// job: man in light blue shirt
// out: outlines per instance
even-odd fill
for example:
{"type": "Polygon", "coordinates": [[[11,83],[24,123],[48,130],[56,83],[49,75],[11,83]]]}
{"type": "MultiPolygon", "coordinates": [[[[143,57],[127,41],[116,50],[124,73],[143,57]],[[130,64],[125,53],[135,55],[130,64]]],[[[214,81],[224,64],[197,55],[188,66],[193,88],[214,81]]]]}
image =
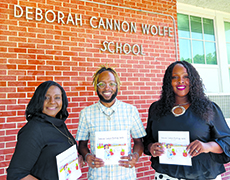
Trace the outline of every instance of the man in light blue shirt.
{"type": "Polygon", "coordinates": [[[96,180],[100,179],[105,180],[131,180],[136,179],[135,165],[142,154],[143,150],[142,137],[146,136],[146,133],[139,115],[138,111],[136,107],[118,100],[116,97],[120,87],[120,81],[118,76],[116,72],[113,68],[102,65],[100,69],[98,69],[94,75],[93,84],[96,91],[99,97],[99,102],[83,109],[80,114],[78,131],[77,132],[76,140],[79,141],[79,150],[82,155],[89,166],[88,179],[96,180]],[[96,136],[94,135],[98,132],[125,132],[127,135],[127,145],[128,152],[126,156],[122,156],[121,159],[118,159],[118,164],[112,164],[106,165],[104,161],[100,158],[96,157],[96,146],[98,146],[95,141],[96,136]],[[132,136],[134,145],[133,146],[133,152],[131,152],[131,136],[132,136]],[[88,144],[89,139],[90,141],[90,149],[89,151],[88,144]]]}

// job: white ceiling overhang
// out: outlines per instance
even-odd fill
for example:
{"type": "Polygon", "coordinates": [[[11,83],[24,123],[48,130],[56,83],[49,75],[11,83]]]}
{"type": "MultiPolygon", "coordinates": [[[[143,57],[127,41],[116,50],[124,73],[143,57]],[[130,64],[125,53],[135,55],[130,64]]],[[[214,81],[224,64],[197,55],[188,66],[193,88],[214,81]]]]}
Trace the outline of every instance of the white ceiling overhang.
{"type": "Polygon", "coordinates": [[[230,0],[177,0],[177,2],[191,5],[199,7],[204,8],[220,11],[230,13],[230,0]]]}

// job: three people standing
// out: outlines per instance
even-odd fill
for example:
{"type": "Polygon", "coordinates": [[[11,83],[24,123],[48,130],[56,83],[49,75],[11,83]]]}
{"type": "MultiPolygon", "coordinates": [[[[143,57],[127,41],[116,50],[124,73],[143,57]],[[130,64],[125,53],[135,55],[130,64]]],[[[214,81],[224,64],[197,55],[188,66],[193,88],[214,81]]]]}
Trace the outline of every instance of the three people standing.
{"type": "MultiPolygon", "coordinates": [[[[172,180],[179,179],[201,180],[208,179],[214,179],[219,175],[225,171],[223,164],[230,161],[230,131],[222,113],[219,107],[205,96],[203,86],[198,73],[192,65],[185,61],[178,61],[169,65],[165,73],[163,80],[162,93],[160,99],[152,104],[149,109],[148,119],[146,133],[140,118],[136,107],[118,100],[116,97],[120,87],[120,81],[116,72],[112,67],[102,66],[94,73],[93,84],[99,98],[97,103],[83,109],[80,114],[79,123],[76,139],[79,143],[79,152],[83,157],[89,166],[88,179],[126,179],[124,180],[136,179],[135,165],[138,161],[144,149],[144,153],[151,156],[152,168],[156,170],[155,179],[168,179],[172,180]],[[188,131],[190,135],[190,143],[186,148],[192,158],[192,166],[160,164],[159,157],[165,152],[162,145],[158,140],[158,131],[188,131]],[[126,131],[128,139],[127,143],[128,149],[128,155],[121,158],[116,165],[105,165],[104,161],[96,156],[95,133],[105,131],[126,131]],[[90,140],[90,149],[87,147],[90,140]],[[145,141],[143,146],[142,137],[145,141]],[[131,145],[133,139],[133,150],[131,145]]],[[[58,84],[52,81],[47,81],[38,86],[26,109],[26,118],[29,122],[18,132],[18,141],[7,174],[7,179],[58,179],[57,169],[55,156],[77,143],[66,127],[65,121],[68,116],[67,106],[68,102],[64,89],[58,84]]],[[[82,160],[80,155],[79,159],[81,164],[82,160]]]]}

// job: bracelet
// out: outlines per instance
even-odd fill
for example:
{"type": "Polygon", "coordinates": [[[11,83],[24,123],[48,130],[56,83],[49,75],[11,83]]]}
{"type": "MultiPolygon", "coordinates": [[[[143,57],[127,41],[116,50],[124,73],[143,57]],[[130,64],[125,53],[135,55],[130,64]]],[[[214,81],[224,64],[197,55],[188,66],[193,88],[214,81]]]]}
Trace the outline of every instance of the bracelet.
{"type": "Polygon", "coordinates": [[[87,153],[85,156],[85,162],[87,162],[86,159],[88,155],[93,155],[91,153],[87,153]]]}
{"type": "Polygon", "coordinates": [[[139,153],[138,152],[134,152],[133,155],[137,154],[138,156],[137,162],[139,159],[139,153]]]}

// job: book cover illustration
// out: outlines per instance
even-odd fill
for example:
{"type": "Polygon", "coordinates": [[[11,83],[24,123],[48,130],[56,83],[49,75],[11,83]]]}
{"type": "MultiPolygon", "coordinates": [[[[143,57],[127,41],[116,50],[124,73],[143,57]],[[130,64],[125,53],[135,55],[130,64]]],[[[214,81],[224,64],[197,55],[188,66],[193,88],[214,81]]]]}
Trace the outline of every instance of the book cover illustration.
{"type": "Polygon", "coordinates": [[[126,156],[128,155],[127,140],[127,131],[105,131],[101,132],[96,132],[96,157],[101,158],[105,163],[105,165],[118,164],[118,160],[119,161],[121,156],[126,156]]]}
{"type": "Polygon", "coordinates": [[[78,156],[77,152],[76,145],[74,145],[70,147],[70,148],[56,156],[59,180],[76,180],[82,175],[80,167],[78,163],[78,156]]]}
{"type": "Polygon", "coordinates": [[[159,142],[163,144],[162,145],[165,151],[165,153],[159,157],[159,162],[162,164],[166,164],[185,165],[190,166],[192,165],[191,158],[186,149],[190,142],[189,137],[189,132],[185,131],[160,131],[158,132],[159,138],[159,142]]]}

